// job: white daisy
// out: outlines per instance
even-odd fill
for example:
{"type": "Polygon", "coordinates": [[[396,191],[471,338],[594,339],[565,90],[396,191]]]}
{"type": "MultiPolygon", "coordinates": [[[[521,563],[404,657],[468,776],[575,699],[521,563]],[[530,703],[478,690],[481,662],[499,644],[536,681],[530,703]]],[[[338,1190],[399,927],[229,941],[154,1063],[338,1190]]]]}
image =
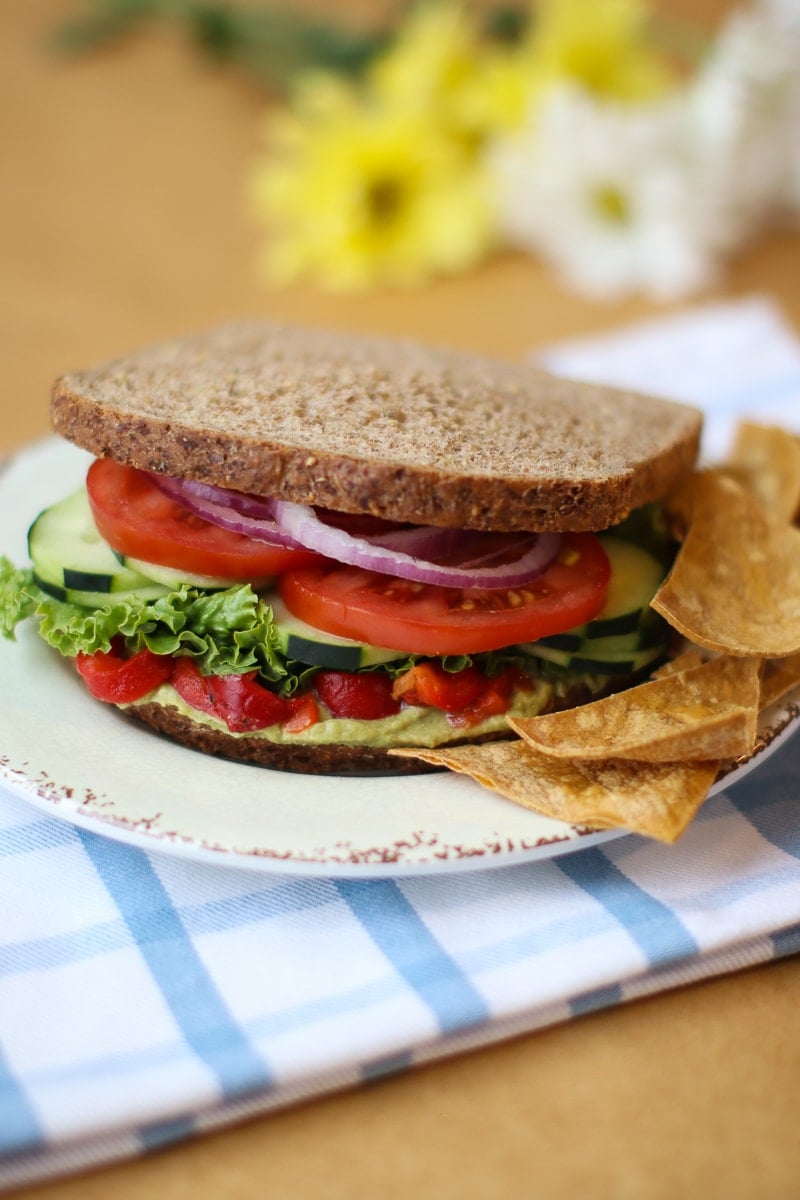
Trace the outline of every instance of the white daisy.
{"type": "Polygon", "coordinates": [[[800,0],[761,0],[757,8],[778,28],[778,36],[784,40],[785,51],[789,57],[788,97],[786,106],[785,119],[787,166],[786,177],[786,192],[781,198],[783,205],[800,220],[800,0]]]}
{"type": "Polygon", "coordinates": [[[511,243],[536,253],[554,265],[566,283],[595,298],[616,298],[638,290],[658,300],[671,300],[692,292],[713,280],[716,263],[704,205],[698,200],[697,163],[680,95],[648,106],[625,106],[600,103],[579,89],[556,88],[540,107],[526,132],[495,147],[490,158],[496,181],[502,229],[511,243]]]}
{"type": "Polygon", "coordinates": [[[703,197],[720,247],[727,249],[738,244],[777,212],[791,194],[793,174],[800,181],[800,128],[800,9],[793,0],[794,22],[787,0],[767,0],[759,7],[735,12],[723,27],[710,54],[689,87],[687,99],[698,159],[702,166],[703,197]]]}

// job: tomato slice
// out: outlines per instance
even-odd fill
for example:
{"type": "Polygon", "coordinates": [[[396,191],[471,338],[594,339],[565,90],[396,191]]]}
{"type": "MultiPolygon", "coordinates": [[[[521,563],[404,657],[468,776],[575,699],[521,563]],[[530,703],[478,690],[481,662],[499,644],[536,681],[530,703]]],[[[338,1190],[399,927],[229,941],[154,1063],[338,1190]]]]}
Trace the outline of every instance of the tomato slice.
{"type": "Polygon", "coordinates": [[[97,699],[112,703],[130,703],[143,697],[166,681],[170,676],[172,669],[172,660],[168,657],[156,655],[146,647],[126,658],[113,650],[109,652],[78,653],[75,660],[77,669],[91,694],[97,699]]]}
{"type": "Polygon", "coordinates": [[[590,533],[565,534],[558,557],[534,583],[510,589],[460,589],[415,583],[320,559],[315,563],[286,571],[277,582],[281,597],[292,615],[325,632],[412,653],[434,656],[489,651],[559,633],[592,619],[604,607],[611,567],[599,541],[590,533]]]}
{"type": "Polygon", "coordinates": [[[287,568],[317,560],[315,553],[274,546],[215,526],[164,495],[143,472],[108,459],[99,459],[92,464],[87,475],[87,493],[97,528],[109,545],[119,553],[171,568],[233,581],[245,581],[274,576],[287,568]]]}

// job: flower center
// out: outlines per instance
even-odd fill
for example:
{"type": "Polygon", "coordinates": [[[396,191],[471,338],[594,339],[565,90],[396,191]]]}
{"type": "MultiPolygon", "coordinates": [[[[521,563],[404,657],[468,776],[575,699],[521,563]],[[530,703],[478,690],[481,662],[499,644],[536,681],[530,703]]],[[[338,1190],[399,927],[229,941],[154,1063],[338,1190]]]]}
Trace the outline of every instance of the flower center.
{"type": "Polygon", "coordinates": [[[401,184],[396,178],[382,177],[371,181],[366,190],[366,204],[371,219],[376,223],[386,223],[396,216],[403,202],[403,188],[401,184]]]}
{"type": "Polygon", "coordinates": [[[614,184],[604,184],[595,189],[593,200],[596,209],[601,216],[611,224],[620,225],[626,224],[630,217],[630,207],[627,198],[621,189],[614,184]]]}

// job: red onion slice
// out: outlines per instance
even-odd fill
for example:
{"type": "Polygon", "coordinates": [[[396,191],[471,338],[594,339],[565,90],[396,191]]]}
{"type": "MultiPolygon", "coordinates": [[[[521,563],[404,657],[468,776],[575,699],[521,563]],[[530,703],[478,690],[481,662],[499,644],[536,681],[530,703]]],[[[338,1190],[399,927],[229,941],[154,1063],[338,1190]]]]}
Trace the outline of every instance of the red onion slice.
{"type": "Polygon", "coordinates": [[[278,500],[270,500],[200,482],[148,473],[153,483],[169,497],[212,524],[271,545],[295,549],[308,549],[345,564],[413,581],[457,588],[514,588],[531,582],[546,570],[560,549],[561,536],[554,533],[496,535],[428,526],[394,529],[365,537],[355,536],[323,519],[311,507],[278,500]]]}
{"type": "MultiPolygon", "coordinates": [[[[548,533],[503,537],[501,552],[492,549],[469,564],[445,565],[420,558],[369,540],[354,537],[321,521],[311,507],[274,499],[271,507],[278,525],[285,533],[307,548],[346,564],[418,582],[458,588],[511,588],[531,582],[546,570],[558,552],[561,540],[560,534],[548,533]],[[496,559],[499,552],[504,558],[518,550],[515,559],[493,565],[481,565],[496,559]]],[[[468,544],[469,532],[459,531],[459,540],[468,544]]]]}
{"type": "MultiPolygon", "coordinates": [[[[175,487],[184,497],[183,503],[187,503],[185,497],[190,497],[199,502],[204,502],[231,509],[240,514],[267,521],[273,521],[269,500],[243,492],[222,488],[215,485],[192,480],[170,479],[166,482],[175,487]]],[[[155,483],[164,477],[154,476],[155,483]]]]}
{"type": "Polygon", "coordinates": [[[166,495],[196,515],[219,527],[270,545],[293,549],[303,549],[302,545],[280,528],[270,513],[269,503],[243,493],[227,492],[217,487],[148,472],[149,477],[155,486],[166,495]],[[239,512],[235,506],[239,496],[250,503],[251,512],[239,512]]]}

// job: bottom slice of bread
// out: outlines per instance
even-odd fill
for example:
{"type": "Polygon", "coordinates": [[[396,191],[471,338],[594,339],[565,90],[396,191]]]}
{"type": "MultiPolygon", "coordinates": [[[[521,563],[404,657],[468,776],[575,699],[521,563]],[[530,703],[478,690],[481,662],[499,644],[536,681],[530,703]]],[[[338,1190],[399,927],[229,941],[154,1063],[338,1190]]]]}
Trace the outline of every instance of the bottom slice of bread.
{"type": "Polygon", "coordinates": [[[206,754],[281,770],[312,774],[358,775],[377,774],[407,775],[428,773],[436,769],[419,760],[390,756],[385,749],[375,747],[329,744],[274,743],[264,738],[234,736],[194,721],[174,708],[153,702],[125,708],[125,713],[176,742],[206,754]]]}

